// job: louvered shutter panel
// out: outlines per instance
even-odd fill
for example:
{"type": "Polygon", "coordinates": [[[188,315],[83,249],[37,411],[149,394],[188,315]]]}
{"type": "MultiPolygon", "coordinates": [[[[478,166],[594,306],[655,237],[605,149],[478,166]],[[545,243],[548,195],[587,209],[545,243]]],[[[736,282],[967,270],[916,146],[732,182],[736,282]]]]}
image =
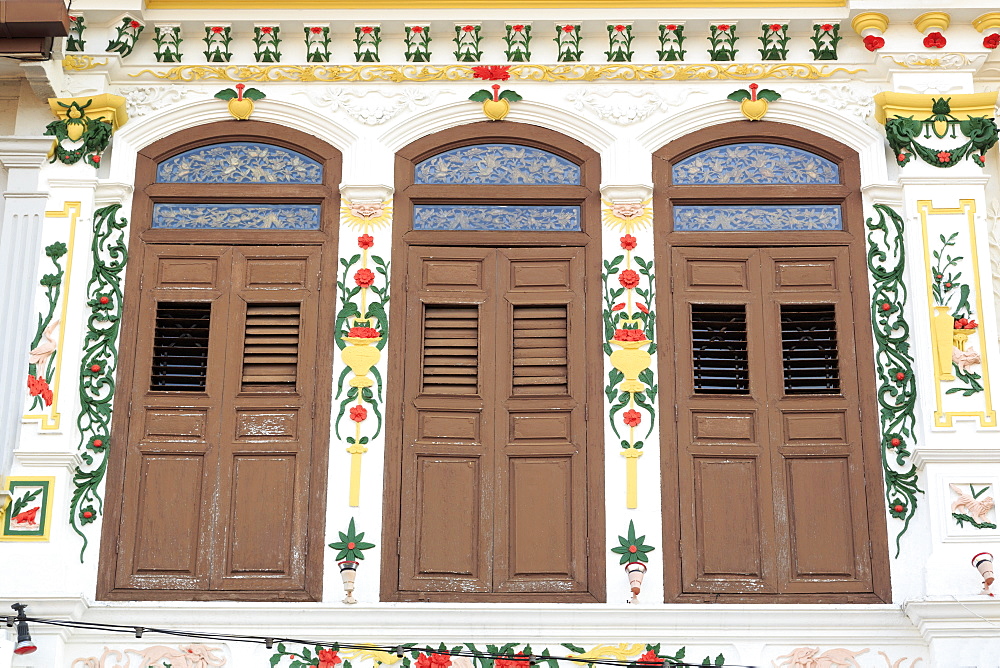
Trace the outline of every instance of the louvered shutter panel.
{"type": "Polygon", "coordinates": [[[474,395],[478,393],[479,373],[479,313],[477,307],[458,304],[425,304],[423,308],[422,391],[429,394],[474,395]]]}
{"type": "Polygon", "coordinates": [[[245,324],[242,375],[243,390],[275,389],[294,390],[297,372],[300,319],[300,304],[248,304],[245,324]]]}
{"type": "Polygon", "coordinates": [[[157,302],[153,336],[154,342],[151,369],[150,389],[160,391],[204,391],[208,360],[208,345],[211,310],[211,302],[157,302]]]}
{"type": "Polygon", "coordinates": [[[568,370],[567,307],[563,305],[514,305],[512,317],[513,367],[513,395],[566,395],[568,391],[568,370]]]}
{"type": "Polygon", "coordinates": [[[749,394],[749,377],[746,309],[744,305],[704,304],[692,304],[690,321],[694,372],[694,391],[701,394],[749,394]]]}
{"type": "Polygon", "coordinates": [[[837,394],[840,390],[839,365],[835,306],[831,304],[796,305],[782,304],[780,308],[784,379],[784,390],[786,394],[837,394]]]}

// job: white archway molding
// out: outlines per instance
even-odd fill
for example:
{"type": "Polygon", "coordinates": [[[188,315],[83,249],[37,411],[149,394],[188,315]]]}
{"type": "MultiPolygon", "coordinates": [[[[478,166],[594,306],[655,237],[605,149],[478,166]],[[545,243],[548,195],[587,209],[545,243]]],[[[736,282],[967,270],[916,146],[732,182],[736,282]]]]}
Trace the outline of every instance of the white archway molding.
{"type": "MultiPolygon", "coordinates": [[[[805,128],[836,140],[856,151],[859,156],[862,184],[886,183],[888,179],[885,140],[881,133],[866,125],[829,112],[823,108],[796,101],[783,99],[770,105],[766,120],[805,128]]],[[[636,142],[646,150],[652,153],[682,136],[716,125],[736,122],[751,123],[739,112],[739,106],[729,100],[721,100],[686,109],[682,113],[665,118],[662,122],[639,135],[636,142]]]]}

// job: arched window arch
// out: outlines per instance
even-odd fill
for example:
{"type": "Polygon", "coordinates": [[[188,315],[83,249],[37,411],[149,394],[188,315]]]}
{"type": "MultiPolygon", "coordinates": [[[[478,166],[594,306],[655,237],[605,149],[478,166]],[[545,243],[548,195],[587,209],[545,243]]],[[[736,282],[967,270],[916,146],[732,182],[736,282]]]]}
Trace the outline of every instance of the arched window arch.
{"type": "Polygon", "coordinates": [[[321,288],[333,295],[339,203],[340,152],[303,133],[263,122],[216,123],[185,130],[146,147],[138,156],[116,396],[98,596],[110,599],[320,600],[332,350],[325,323],[333,322],[333,299],[320,300],[321,288]]]}
{"type": "Polygon", "coordinates": [[[667,559],[666,596],[667,601],[813,602],[872,602],[889,600],[884,513],[878,500],[881,481],[864,235],[857,154],[836,141],[796,127],[762,122],[721,125],[681,138],[654,153],[654,202],[658,280],[669,282],[658,293],[660,312],[670,314],[672,325],[663,328],[660,349],[673,349],[674,355],[659,355],[660,377],[674,379],[661,393],[662,415],[676,414],[676,421],[662,423],[665,546],[675,554],[667,559]]]}
{"type": "Polygon", "coordinates": [[[599,155],[560,133],[524,124],[483,122],[438,133],[407,146],[397,154],[393,271],[395,314],[391,320],[389,405],[402,404],[401,415],[387,417],[385,542],[401,546],[383,560],[382,597],[389,600],[596,601],[603,599],[603,477],[601,429],[587,420],[587,411],[601,405],[600,371],[587,362],[601,351],[599,155]]]}

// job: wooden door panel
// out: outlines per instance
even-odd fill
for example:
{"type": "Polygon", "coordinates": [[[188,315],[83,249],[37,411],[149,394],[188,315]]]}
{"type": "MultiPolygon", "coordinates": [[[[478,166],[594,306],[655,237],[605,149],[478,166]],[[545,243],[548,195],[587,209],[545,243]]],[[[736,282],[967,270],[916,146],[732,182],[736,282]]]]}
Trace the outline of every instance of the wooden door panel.
{"type": "Polygon", "coordinates": [[[292,534],[297,520],[294,506],[296,467],[295,457],[286,455],[258,456],[239,455],[232,462],[233,482],[229,524],[234,528],[226,557],[229,574],[236,576],[265,574],[271,576],[288,576],[293,558],[292,534]]]}
{"type": "MultiPolygon", "coordinates": [[[[228,260],[221,257],[188,257],[193,251],[199,254],[213,252],[206,247],[196,249],[175,246],[172,253],[169,248],[159,249],[149,276],[155,280],[156,286],[162,289],[178,288],[183,289],[208,289],[220,287],[220,282],[228,278],[228,260]]],[[[223,252],[221,248],[214,250],[221,256],[223,252]]]]}

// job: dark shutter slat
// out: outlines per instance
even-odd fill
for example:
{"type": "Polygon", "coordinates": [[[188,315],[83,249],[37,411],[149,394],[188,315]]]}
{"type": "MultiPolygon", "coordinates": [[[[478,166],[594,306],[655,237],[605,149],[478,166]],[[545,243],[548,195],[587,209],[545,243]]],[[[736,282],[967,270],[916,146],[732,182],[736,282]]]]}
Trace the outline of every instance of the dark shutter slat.
{"type": "Polygon", "coordinates": [[[782,350],[784,377],[784,389],[786,394],[840,394],[839,357],[837,342],[835,305],[831,304],[781,305],[782,350]]]}
{"type": "Polygon", "coordinates": [[[746,310],[744,305],[692,304],[691,309],[691,322],[694,387],[695,393],[710,394],[749,394],[749,375],[747,345],[746,310]]]}
{"type": "Polygon", "coordinates": [[[424,304],[421,372],[423,392],[433,394],[464,395],[474,395],[478,393],[479,369],[479,332],[478,309],[467,305],[424,304]]]}
{"type": "Polygon", "coordinates": [[[567,307],[563,305],[517,305],[513,307],[512,320],[513,337],[512,342],[513,353],[512,390],[513,395],[568,394],[568,326],[567,307]]]}
{"type": "Polygon", "coordinates": [[[205,390],[208,362],[208,346],[211,306],[210,302],[157,302],[153,338],[153,354],[151,368],[150,391],[181,391],[188,392],[205,390]]]}
{"type": "Polygon", "coordinates": [[[300,331],[300,304],[248,304],[245,321],[242,366],[242,390],[247,391],[294,391],[298,372],[298,347],[300,331]]]}

